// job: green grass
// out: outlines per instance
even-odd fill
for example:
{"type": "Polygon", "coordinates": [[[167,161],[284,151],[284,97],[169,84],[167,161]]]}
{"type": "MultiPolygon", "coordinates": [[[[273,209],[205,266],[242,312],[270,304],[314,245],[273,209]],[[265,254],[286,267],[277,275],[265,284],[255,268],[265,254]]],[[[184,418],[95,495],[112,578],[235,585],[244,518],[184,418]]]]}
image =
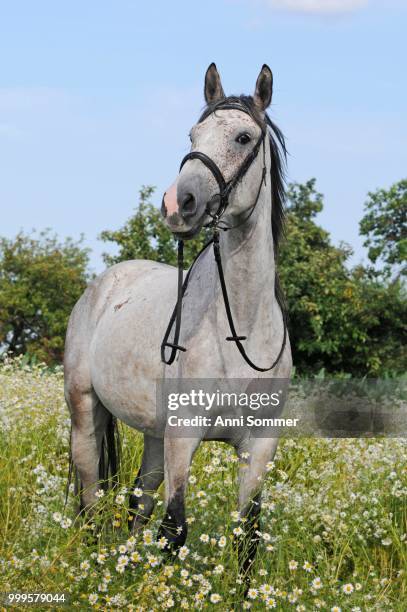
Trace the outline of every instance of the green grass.
{"type": "MultiPolygon", "coordinates": [[[[252,598],[243,603],[238,575],[233,531],[239,528],[236,501],[237,459],[232,449],[220,443],[203,443],[194,460],[187,498],[189,537],[181,554],[165,564],[154,538],[163,512],[162,490],[158,492],[156,511],[144,533],[131,540],[127,527],[127,495],[121,503],[121,489],[106,493],[98,502],[96,539],[87,521],[75,518],[73,493],[64,512],[64,500],[68,466],[69,420],[63,397],[63,372],[50,372],[38,365],[30,368],[15,362],[0,366],[0,591],[68,593],[71,608],[96,609],[162,610],[166,608],[235,610],[247,607],[259,611],[274,606],[279,610],[373,610],[405,610],[407,598],[406,579],[407,505],[406,442],[398,439],[332,440],[283,440],[265,483],[260,546],[252,580],[252,598]]],[[[140,434],[123,427],[123,461],[121,482],[129,491],[139,464],[142,446],[140,434]]]]}

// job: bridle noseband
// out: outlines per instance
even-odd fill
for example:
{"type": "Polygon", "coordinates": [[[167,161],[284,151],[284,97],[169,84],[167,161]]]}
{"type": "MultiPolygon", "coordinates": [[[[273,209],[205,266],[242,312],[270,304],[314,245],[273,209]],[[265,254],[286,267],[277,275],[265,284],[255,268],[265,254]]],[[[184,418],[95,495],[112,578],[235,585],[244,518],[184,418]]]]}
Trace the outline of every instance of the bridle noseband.
{"type": "Polygon", "coordinates": [[[213,112],[218,110],[235,109],[250,115],[260,127],[261,134],[252,150],[246,157],[236,173],[230,180],[226,181],[221,171],[215,162],[203,152],[193,151],[185,155],[180,165],[180,171],[187,161],[197,159],[201,161],[211,172],[219,187],[219,204],[215,215],[210,209],[211,202],[207,202],[206,213],[212,220],[205,226],[213,229],[213,237],[204,246],[195,258],[183,282],[183,240],[178,240],[178,285],[177,302],[170,319],[161,347],[161,360],[168,365],[172,364],[176,357],[178,351],[186,352],[186,348],[179,344],[179,339],[181,327],[182,300],[187,288],[192,270],[196,262],[204,251],[213,243],[215,259],[217,266],[227,317],[231,334],[226,340],[235,342],[239,351],[249,366],[255,370],[264,372],[273,369],[278,363],[285,349],[287,334],[287,328],[285,311],[277,296],[277,300],[282,313],[284,330],[282,346],[277,357],[271,366],[263,368],[254,364],[248,356],[242,344],[247,336],[239,336],[236,331],[231,310],[223,271],[219,241],[219,230],[227,231],[238,227],[246,223],[254,211],[258,202],[263,184],[266,185],[265,139],[268,129],[255,118],[248,107],[242,103],[234,102],[225,102],[217,105],[213,112]],[[232,191],[242,179],[258,155],[261,145],[263,145],[263,165],[262,176],[254,203],[250,208],[249,214],[240,222],[234,226],[226,225],[222,219],[229,204],[229,198],[232,191]],[[168,342],[174,323],[175,323],[174,342],[168,342]],[[165,347],[171,348],[171,354],[167,360],[165,356],[165,347]]]}

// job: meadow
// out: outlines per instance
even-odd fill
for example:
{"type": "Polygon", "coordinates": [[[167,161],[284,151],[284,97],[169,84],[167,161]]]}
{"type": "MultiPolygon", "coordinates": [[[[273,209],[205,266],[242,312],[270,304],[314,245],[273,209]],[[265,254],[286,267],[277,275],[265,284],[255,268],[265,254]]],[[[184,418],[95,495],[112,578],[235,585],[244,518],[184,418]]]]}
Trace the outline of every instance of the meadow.
{"type": "Polygon", "coordinates": [[[242,601],[242,585],[238,575],[235,541],[241,535],[241,520],[236,511],[236,475],[238,460],[232,448],[220,443],[203,443],[194,460],[187,497],[189,534],[186,545],[165,564],[155,535],[163,512],[163,492],[159,489],[155,513],[143,532],[133,536],[128,531],[128,496],[140,461],[142,442],[140,435],[122,426],[122,466],[119,489],[100,492],[94,523],[75,517],[73,490],[64,509],[68,467],[70,422],[63,395],[63,372],[40,365],[29,367],[17,359],[0,365],[0,591],[63,593],[69,598],[68,609],[124,609],[142,612],[166,609],[275,610],[382,611],[405,611],[407,607],[406,569],[407,517],[406,439],[286,439],[281,441],[274,463],[270,463],[264,492],[262,520],[258,533],[261,542],[247,599],[242,601]]]}

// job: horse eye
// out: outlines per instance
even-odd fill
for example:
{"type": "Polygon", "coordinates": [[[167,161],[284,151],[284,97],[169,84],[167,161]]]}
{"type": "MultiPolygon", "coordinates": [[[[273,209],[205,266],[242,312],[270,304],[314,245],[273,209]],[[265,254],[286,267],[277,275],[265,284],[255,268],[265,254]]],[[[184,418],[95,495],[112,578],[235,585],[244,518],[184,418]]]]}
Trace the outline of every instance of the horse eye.
{"type": "Polygon", "coordinates": [[[251,138],[249,134],[247,133],[242,133],[236,138],[236,142],[237,142],[242,145],[244,145],[250,142],[251,138]]]}

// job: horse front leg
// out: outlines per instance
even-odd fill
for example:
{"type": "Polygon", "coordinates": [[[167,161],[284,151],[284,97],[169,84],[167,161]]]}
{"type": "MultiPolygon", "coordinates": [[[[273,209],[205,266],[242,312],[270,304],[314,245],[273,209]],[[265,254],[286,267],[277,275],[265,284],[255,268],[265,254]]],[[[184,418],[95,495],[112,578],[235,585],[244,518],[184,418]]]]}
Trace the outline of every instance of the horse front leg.
{"type": "Polygon", "coordinates": [[[255,531],[260,531],[261,492],[268,462],[272,460],[275,454],[279,439],[253,438],[250,441],[240,446],[238,452],[241,461],[239,472],[239,512],[243,521],[242,526],[244,533],[238,540],[238,555],[240,572],[245,581],[247,593],[250,581],[250,571],[255,559],[259,538],[255,531]]]}
{"type": "Polygon", "coordinates": [[[134,489],[130,497],[130,508],[131,518],[130,527],[133,532],[136,532],[146,524],[154,508],[154,494],[163,481],[164,475],[164,440],[161,438],[155,438],[146,434],[144,436],[144,445],[142,461],[141,465],[134,483],[134,489]]]}
{"type": "Polygon", "coordinates": [[[185,518],[185,493],[191,464],[194,453],[201,440],[193,438],[184,438],[166,437],[164,441],[164,465],[165,481],[166,503],[166,512],[158,533],[158,539],[165,537],[167,541],[166,550],[177,551],[185,542],[187,535],[187,524],[185,518]]]}

